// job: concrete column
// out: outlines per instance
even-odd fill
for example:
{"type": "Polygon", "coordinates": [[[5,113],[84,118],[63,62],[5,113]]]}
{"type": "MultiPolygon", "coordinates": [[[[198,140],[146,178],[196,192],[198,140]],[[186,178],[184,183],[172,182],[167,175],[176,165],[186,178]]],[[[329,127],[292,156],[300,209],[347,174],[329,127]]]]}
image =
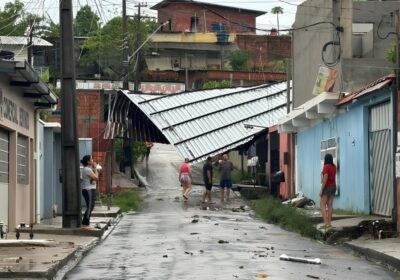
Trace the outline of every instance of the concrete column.
{"type": "Polygon", "coordinates": [[[340,21],[341,25],[344,29],[342,34],[341,35],[341,39],[343,54],[343,58],[347,58],[351,59],[352,57],[352,39],[353,9],[353,0],[342,0],[341,3],[341,16],[340,21]]]}

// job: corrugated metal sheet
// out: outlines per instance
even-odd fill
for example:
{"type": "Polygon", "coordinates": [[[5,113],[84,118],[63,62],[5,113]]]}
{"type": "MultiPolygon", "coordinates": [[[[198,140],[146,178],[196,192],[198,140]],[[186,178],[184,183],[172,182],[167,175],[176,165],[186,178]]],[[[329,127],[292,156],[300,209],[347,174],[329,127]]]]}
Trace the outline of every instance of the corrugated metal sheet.
{"type": "Polygon", "coordinates": [[[390,108],[389,103],[386,103],[381,105],[372,107],[371,109],[370,118],[370,131],[373,131],[372,132],[391,128],[390,112],[390,108]]]}
{"type": "Polygon", "coordinates": [[[395,79],[395,75],[394,74],[390,74],[388,75],[383,77],[373,82],[368,85],[353,91],[348,94],[339,101],[336,105],[339,106],[346,104],[354,100],[377,90],[381,89],[386,86],[391,84],[394,79],[395,79]]]}
{"type": "Polygon", "coordinates": [[[373,214],[390,216],[393,205],[393,189],[391,186],[391,173],[390,144],[390,130],[382,130],[380,131],[372,132],[370,135],[370,150],[371,188],[371,208],[373,214]]]}
{"type": "MultiPolygon", "coordinates": [[[[209,156],[216,155],[251,141],[255,135],[261,132],[264,128],[273,126],[278,123],[278,119],[286,114],[286,82],[274,83],[276,84],[258,86],[246,88],[233,88],[188,92],[160,97],[146,96],[123,91],[124,95],[130,100],[163,135],[169,143],[174,145],[179,153],[193,162],[200,161],[209,156]],[[249,130],[244,127],[244,123],[261,126],[249,130]]],[[[132,122],[132,127],[137,128],[141,126],[148,130],[153,130],[147,125],[142,125],[137,121],[144,120],[136,114],[136,120],[130,113],[128,117],[132,122]]],[[[136,131],[135,133],[149,137],[153,136],[143,131],[136,131]]],[[[106,133],[110,135],[115,133],[106,133]]]]}
{"type": "MultiPolygon", "coordinates": [[[[24,46],[28,45],[29,39],[29,37],[19,36],[0,36],[0,46],[3,45],[19,45],[24,46]]],[[[32,41],[33,46],[54,46],[51,43],[41,38],[35,37],[34,38],[33,36],[32,41]]]]}

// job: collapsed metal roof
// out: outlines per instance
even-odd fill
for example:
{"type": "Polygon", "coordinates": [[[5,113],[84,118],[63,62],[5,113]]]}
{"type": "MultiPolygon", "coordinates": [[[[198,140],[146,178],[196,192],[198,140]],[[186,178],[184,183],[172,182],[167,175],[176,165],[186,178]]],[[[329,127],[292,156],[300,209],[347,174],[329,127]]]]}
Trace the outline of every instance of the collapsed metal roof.
{"type": "Polygon", "coordinates": [[[162,96],[154,95],[134,94],[128,91],[119,91],[112,101],[110,107],[109,122],[106,129],[105,138],[112,138],[123,135],[125,130],[126,137],[140,141],[150,141],[173,144],[182,157],[187,157],[192,162],[202,161],[208,156],[213,156],[225,152],[252,141],[255,136],[267,128],[278,124],[278,119],[286,114],[286,106],[287,102],[286,93],[287,81],[266,85],[247,87],[219,89],[190,92],[162,96]],[[253,125],[253,129],[246,129],[245,124],[253,125]]]}

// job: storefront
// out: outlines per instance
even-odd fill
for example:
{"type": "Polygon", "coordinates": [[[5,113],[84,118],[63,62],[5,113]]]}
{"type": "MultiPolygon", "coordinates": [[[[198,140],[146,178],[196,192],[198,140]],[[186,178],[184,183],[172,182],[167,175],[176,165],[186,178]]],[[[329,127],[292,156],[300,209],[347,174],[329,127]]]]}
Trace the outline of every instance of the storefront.
{"type": "Polygon", "coordinates": [[[23,223],[29,224],[35,222],[36,197],[35,180],[35,131],[38,109],[50,108],[52,104],[56,103],[56,98],[44,82],[41,81],[36,73],[29,64],[25,62],[7,61],[0,61],[0,201],[0,222],[4,223],[11,232],[18,224],[23,223]]]}

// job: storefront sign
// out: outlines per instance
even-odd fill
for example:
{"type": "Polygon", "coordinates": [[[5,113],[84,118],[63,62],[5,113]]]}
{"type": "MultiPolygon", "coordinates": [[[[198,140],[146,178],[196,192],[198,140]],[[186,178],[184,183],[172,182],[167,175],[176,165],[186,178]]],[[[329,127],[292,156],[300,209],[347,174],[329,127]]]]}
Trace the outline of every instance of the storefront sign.
{"type": "Polygon", "coordinates": [[[18,108],[18,106],[15,102],[8,98],[4,96],[3,95],[2,89],[0,89],[0,117],[8,120],[22,127],[22,128],[29,129],[29,113],[25,110],[22,108],[18,108]]]}

